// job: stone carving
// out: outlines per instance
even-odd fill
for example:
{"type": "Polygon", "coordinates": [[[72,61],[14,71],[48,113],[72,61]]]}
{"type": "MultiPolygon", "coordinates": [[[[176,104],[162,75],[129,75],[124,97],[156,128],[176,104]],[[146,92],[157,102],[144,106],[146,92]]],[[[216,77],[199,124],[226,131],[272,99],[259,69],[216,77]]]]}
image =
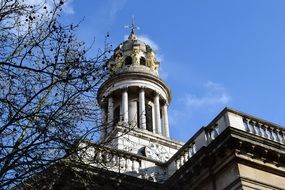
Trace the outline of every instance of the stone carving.
{"type": "Polygon", "coordinates": [[[113,75],[115,73],[122,67],[123,63],[123,57],[121,52],[120,52],[116,54],[115,57],[115,61],[110,62],[110,67],[109,65],[110,69],[110,75],[113,75]]]}
{"type": "Polygon", "coordinates": [[[133,62],[134,65],[139,65],[139,50],[138,49],[134,49],[131,55],[133,62]]]}
{"type": "Polygon", "coordinates": [[[170,157],[168,151],[162,146],[158,144],[152,143],[150,143],[150,145],[145,147],[144,150],[144,154],[146,157],[161,161],[162,162],[166,162],[170,157]]]}
{"type": "Polygon", "coordinates": [[[115,63],[116,61],[116,68],[121,68],[123,64],[123,59],[122,52],[121,54],[120,52],[116,54],[115,63]]]}
{"type": "Polygon", "coordinates": [[[158,69],[158,62],[156,62],[155,57],[153,52],[148,52],[146,58],[147,66],[151,68],[152,70],[157,71],[158,69]]]}

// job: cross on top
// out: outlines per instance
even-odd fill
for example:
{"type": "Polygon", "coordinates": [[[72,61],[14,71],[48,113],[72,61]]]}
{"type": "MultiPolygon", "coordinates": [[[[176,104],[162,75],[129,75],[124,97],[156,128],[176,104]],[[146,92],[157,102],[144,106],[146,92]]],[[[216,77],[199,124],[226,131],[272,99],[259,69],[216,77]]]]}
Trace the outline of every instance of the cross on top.
{"type": "Polygon", "coordinates": [[[135,32],[135,30],[139,30],[140,28],[137,26],[135,26],[134,21],[134,16],[132,16],[132,21],[131,25],[128,25],[124,27],[132,29],[131,30],[131,34],[134,34],[135,32]]]}

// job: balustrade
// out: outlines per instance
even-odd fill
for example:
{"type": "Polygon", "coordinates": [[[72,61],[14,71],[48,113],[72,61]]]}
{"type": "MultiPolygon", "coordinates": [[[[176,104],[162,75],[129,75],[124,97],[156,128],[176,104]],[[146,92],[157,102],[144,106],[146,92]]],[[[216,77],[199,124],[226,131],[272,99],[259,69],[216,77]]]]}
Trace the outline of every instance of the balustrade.
{"type": "Polygon", "coordinates": [[[188,144],[190,145],[182,147],[180,150],[178,155],[175,155],[176,159],[175,157],[175,163],[176,169],[178,169],[182,166],[196,153],[195,144],[194,142],[190,143],[188,144]]]}
{"type": "Polygon", "coordinates": [[[245,131],[246,131],[255,135],[260,136],[267,139],[283,144],[285,144],[285,130],[273,125],[269,125],[244,116],[243,118],[243,122],[245,127],[245,131]]]}
{"type": "Polygon", "coordinates": [[[172,170],[173,173],[180,168],[198,151],[201,147],[206,146],[218,137],[227,127],[231,127],[236,128],[267,139],[283,144],[285,144],[285,130],[283,128],[265,121],[261,121],[258,119],[247,115],[242,113],[227,109],[227,110],[223,112],[214,120],[206,127],[197,133],[194,138],[189,141],[171,158],[172,162],[169,163],[169,170],[172,170]],[[174,172],[171,168],[172,163],[174,166],[174,172]],[[199,143],[198,148],[196,145],[198,141],[199,143]]]}
{"type": "Polygon", "coordinates": [[[110,150],[112,149],[106,147],[102,148],[99,148],[89,147],[85,149],[83,149],[83,153],[80,154],[83,159],[85,162],[94,166],[101,167],[108,169],[110,169],[114,171],[124,173],[124,172],[128,172],[139,173],[139,172],[141,165],[141,158],[139,158],[139,156],[127,154],[116,150],[110,150]]]}
{"type": "MultiPolygon", "coordinates": [[[[221,134],[225,129],[229,127],[238,129],[249,133],[278,143],[285,144],[285,129],[277,125],[240,113],[229,110],[223,112],[214,120],[206,127],[205,127],[200,130],[186,143],[178,151],[169,161],[164,164],[168,165],[160,165],[161,163],[148,160],[149,159],[142,156],[124,152],[124,151],[110,149],[110,148],[90,148],[90,150],[85,152],[89,153],[93,153],[94,165],[99,166],[104,166],[114,171],[123,173],[127,172],[132,175],[141,176],[147,175],[141,171],[149,167],[151,167],[148,163],[152,163],[154,167],[159,167],[163,166],[168,168],[168,174],[173,173],[180,168],[199,151],[202,147],[207,146],[221,134]]],[[[93,157],[87,155],[88,156],[85,157],[89,159],[93,157]]],[[[81,154],[86,156],[86,153],[81,154]]]]}

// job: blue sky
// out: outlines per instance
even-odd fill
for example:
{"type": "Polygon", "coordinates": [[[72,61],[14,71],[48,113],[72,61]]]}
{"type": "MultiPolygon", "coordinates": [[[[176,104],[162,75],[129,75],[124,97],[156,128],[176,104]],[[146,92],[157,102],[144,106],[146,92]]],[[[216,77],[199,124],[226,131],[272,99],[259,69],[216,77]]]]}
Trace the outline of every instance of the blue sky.
{"type": "Polygon", "coordinates": [[[63,18],[65,22],[78,22],[83,19],[78,32],[79,38],[90,44],[95,38],[94,54],[97,47],[103,47],[104,37],[108,31],[111,37],[110,42],[116,47],[130,31],[123,26],[130,24],[132,15],[135,15],[135,22],[140,28],[137,34],[147,40],[150,45],[154,46],[161,61],[160,75],[171,88],[173,97],[169,112],[171,137],[177,140],[186,141],[202,126],[208,124],[225,106],[230,107],[285,126],[285,10],[285,0],[279,0],[167,0],[77,0],[71,0],[65,5],[63,18]]]}

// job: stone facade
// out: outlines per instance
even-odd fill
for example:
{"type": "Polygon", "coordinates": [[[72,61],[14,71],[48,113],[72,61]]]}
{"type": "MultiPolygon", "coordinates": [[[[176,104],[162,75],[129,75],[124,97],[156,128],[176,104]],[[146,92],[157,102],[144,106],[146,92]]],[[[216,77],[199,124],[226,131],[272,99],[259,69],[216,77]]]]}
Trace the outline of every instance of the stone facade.
{"type": "MultiPolygon", "coordinates": [[[[165,162],[156,161],[137,154],[132,154],[133,158],[129,155],[128,151],[121,151],[121,159],[123,158],[138,161],[138,167],[134,176],[132,166],[132,162],[123,162],[130,164],[129,170],[112,170],[123,175],[128,175],[148,181],[153,181],[159,184],[155,189],[203,189],[207,190],[232,189],[285,189],[285,130],[279,126],[237,111],[226,108],[207,126],[202,128],[186,143],[168,160],[165,162]]],[[[124,164],[123,168],[128,168],[128,164],[124,164]]],[[[119,163],[115,163],[113,166],[119,165],[119,163]]]]}
{"type": "Polygon", "coordinates": [[[225,189],[231,190],[242,189],[254,190],[258,189],[265,190],[270,190],[285,189],[285,129],[277,125],[232,109],[225,108],[210,124],[202,128],[187,142],[168,160],[164,162],[146,157],[127,150],[122,150],[109,147],[99,147],[87,146],[85,160],[85,165],[76,166],[72,165],[61,170],[68,170],[54,184],[54,188],[71,190],[92,189],[166,189],[220,190],[225,189]],[[83,185],[82,178],[87,179],[83,185]]]}
{"type": "MultiPolygon", "coordinates": [[[[98,159],[109,158],[105,162],[105,169],[118,173],[157,183],[157,189],[203,189],[207,190],[226,189],[280,189],[285,188],[285,145],[285,130],[280,126],[232,109],[225,108],[208,126],[202,128],[185,144],[170,139],[167,108],[171,100],[171,94],[169,88],[159,77],[158,69],[159,64],[156,60],[154,51],[147,44],[137,39],[133,29],[129,38],[115,49],[114,54],[108,63],[111,71],[109,79],[99,88],[98,101],[107,117],[105,124],[109,127],[102,136],[102,142],[107,142],[108,151],[101,151],[98,159]]],[[[96,167],[100,167],[101,163],[92,164],[91,160],[86,159],[86,162],[96,167]]],[[[98,152],[98,150],[87,150],[93,159],[92,152],[98,152]]]]}
{"type": "Polygon", "coordinates": [[[59,170],[66,171],[53,184],[53,189],[137,189],[186,189],[201,190],[272,189],[285,189],[285,129],[275,124],[232,109],[226,108],[219,114],[207,126],[200,129],[185,144],[170,139],[167,108],[171,101],[171,95],[170,90],[160,78],[158,72],[159,64],[156,60],[154,51],[146,44],[136,38],[133,28],[129,38],[115,49],[114,54],[108,62],[110,73],[109,78],[100,87],[97,98],[104,116],[103,121],[105,127],[102,135],[101,142],[104,146],[87,142],[80,145],[82,149],[83,165],[75,165],[71,163],[59,170]]]}
{"type": "Polygon", "coordinates": [[[199,149],[195,155],[184,163],[164,184],[170,189],[205,189],[209,190],[220,189],[285,189],[285,162],[284,130],[279,126],[230,109],[225,109],[212,123],[204,129],[210,133],[205,136],[211,136],[211,142],[199,149]],[[215,125],[225,119],[228,120],[225,126],[219,125],[215,125]],[[214,133],[212,125],[217,126],[214,133]],[[228,125],[232,123],[236,125],[228,125]]]}

